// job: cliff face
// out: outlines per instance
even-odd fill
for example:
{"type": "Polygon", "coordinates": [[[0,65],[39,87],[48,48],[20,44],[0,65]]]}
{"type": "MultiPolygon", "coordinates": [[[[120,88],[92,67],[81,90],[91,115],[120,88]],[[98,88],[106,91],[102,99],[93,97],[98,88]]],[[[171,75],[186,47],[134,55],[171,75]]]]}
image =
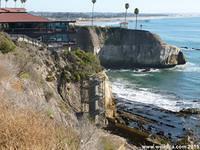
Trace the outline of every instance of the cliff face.
{"type": "Polygon", "coordinates": [[[161,68],[170,67],[181,64],[185,64],[185,59],[183,54],[180,49],[174,46],[169,45],[163,42],[158,36],[147,31],[133,30],[117,28],[112,28],[90,27],[77,27],[77,42],[79,47],[84,50],[89,50],[99,55],[100,60],[102,65],[107,68],[146,68],[150,67],[155,68],[161,68]]]}
{"type": "Polygon", "coordinates": [[[2,34],[3,37],[7,40],[6,44],[1,44],[5,40],[0,38],[0,114],[1,125],[0,144],[0,149],[18,147],[22,146],[21,149],[32,149],[30,148],[42,145],[40,149],[83,149],[87,150],[92,149],[98,149],[99,145],[103,146],[108,144],[103,140],[109,138],[109,146],[114,146],[117,149],[125,144],[125,140],[117,136],[111,135],[97,128],[89,118],[84,116],[80,119],[77,115],[86,112],[87,115],[89,113],[83,110],[84,95],[88,98],[88,92],[93,94],[94,97],[89,97],[89,101],[96,105],[96,99],[99,98],[99,109],[106,115],[102,115],[111,118],[115,115],[115,106],[113,102],[112,95],[109,84],[108,78],[97,60],[93,55],[84,53],[83,51],[67,52],[57,52],[50,51],[44,48],[40,49],[32,46],[28,44],[19,42],[14,44],[9,38],[2,34]],[[13,127],[7,124],[9,122],[7,117],[1,117],[6,115],[10,116],[12,123],[13,127]],[[97,95],[92,91],[97,91],[101,88],[103,95],[97,95]],[[89,88],[84,91],[83,82],[89,85],[89,88]],[[94,86],[92,83],[99,80],[102,82],[94,86]],[[35,143],[35,141],[39,142],[44,141],[38,139],[47,139],[42,143],[35,143]],[[9,45],[15,45],[15,49],[11,49],[9,45]],[[36,129],[41,134],[34,133],[36,129]],[[15,115],[10,115],[16,112],[20,112],[15,115]],[[116,143],[115,145],[110,145],[110,143],[116,143]],[[65,128],[62,131],[60,127],[65,128]],[[46,144],[46,148],[42,144],[46,144]],[[23,146],[27,143],[26,147],[23,146]],[[47,140],[52,139],[52,141],[47,140]],[[63,141],[63,143],[58,142],[63,141]]]}

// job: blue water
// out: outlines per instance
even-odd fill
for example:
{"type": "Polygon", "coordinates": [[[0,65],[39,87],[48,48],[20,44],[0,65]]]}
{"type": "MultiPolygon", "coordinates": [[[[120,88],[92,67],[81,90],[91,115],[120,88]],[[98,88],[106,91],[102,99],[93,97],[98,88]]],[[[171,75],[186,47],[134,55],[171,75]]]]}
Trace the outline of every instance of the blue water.
{"type": "MultiPolygon", "coordinates": [[[[199,40],[200,34],[200,18],[196,17],[192,18],[183,18],[163,19],[159,19],[151,20],[139,21],[138,26],[141,24],[143,25],[143,29],[146,30],[152,31],[152,32],[156,33],[162,37],[167,43],[175,45],[179,47],[183,47],[186,46],[196,48],[200,48],[200,38],[199,40]]],[[[129,28],[135,28],[135,22],[130,22],[129,24],[129,28]]]]}
{"type": "MultiPolygon", "coordinates": [[[[178,111],[184,108],[200,108],[200,51],[191,49],[194,48],[200,48],[200,18],[196,17],[197,18],[184,18],[162,19],[149,20],[139,21],[138,25],[143,24],[143,30],[148,30],[159,35],[163,40],[170,44],[180,47],[188,47],[188,49],[182,49],[187,60],[187,64],[170,69],[158,70],[153,70],[149,72],[145,73],[139,71],[125,70],[112,70],[108,71],[109,76],[111,80],[113,87],[113,91],[117,96],[122,97],[129,100],[140,102],[147,104],[151,104],[167,109],[174,111],[178,111]]],[[[129,23],[129,28],[135,29],[135,21],[129,23]]]]}

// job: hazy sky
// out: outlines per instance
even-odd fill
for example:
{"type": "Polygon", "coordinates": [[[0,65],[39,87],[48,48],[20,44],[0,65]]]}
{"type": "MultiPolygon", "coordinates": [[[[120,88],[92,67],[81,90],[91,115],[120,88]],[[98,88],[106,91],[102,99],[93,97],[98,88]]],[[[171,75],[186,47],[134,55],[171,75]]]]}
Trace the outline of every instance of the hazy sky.
{"type": "MultiPolygon", "coordinates": [[[[129,12],[133,11],[134,7],[138,7],[142,13],[196,13],[200,13],[200,0],[97,0],[95,7],[96,12],[123,12],[124,10],[124,5],[126,2],[130,3],[130,7],[129,12]]],[[[91,7],[92,5],[91,0],[27,0],[26,9],[27,7],[29,11],[44,11],[65,12],[89,12],[91,11],[91,7]]],[[[7,6],[14,6],[14,4],[13,0],[9,0],[9,2],[7,6]]],[[[3,6],[5,6],[4,1],[6,0],[3,0],[2,5],[3,6]]],[[[22,6],[20,5],[18,1],[18,6],[22,6]]]]}

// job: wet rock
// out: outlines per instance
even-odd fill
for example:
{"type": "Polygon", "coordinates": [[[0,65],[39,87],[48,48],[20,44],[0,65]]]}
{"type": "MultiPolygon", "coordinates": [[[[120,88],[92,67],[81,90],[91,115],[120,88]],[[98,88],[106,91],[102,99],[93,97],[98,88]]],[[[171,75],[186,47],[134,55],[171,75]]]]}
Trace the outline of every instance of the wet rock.
{"type": "Polygon", "coordinates": [[[171,133],[168,133],[168,136],[171,140],[172,134],[171,133]]]}
{"type": "Polygon", "coordinates": [[[157,135],[164,136],[164,132],[163,131],[159,131],[157,134],[157,135]]]}
{"type": "Polygon", "coordinates": [[[189,115],[196,114],[200,114],[200,109],[198,108],[190,108],[188,109],[182,109],[180,112],[180,113],[189,115]]]}
{"type": "Polygon", "coordinates": [[[148,132],[149,130],[151,133],[152,129],[150,125],[148,128],[148,132]]]}
{"type": "Polygon", "coordinates": [[[181,65],[186,64],[186,60],[183,54],[184,53],[180,51],[178,54],[178,59],[177,57],[178,61],[178,65],[181,65]]]}
{"type": "Polygon", "coordinates": [[[175,126],[167,124],[165,125],[172,128],[175,128],[175,126]]]}
{"type": "Polygon", "coordinates": [[[200,50],[200,48],[191,48],[194,50],[200,50]]]}
{"type": "Polygon", "coordinates": [[[196,103],[200,101],[194,100],[192,101],[196,103]]]}
{"type": "Polygon", "coordinates": [[[180,47],[183,49],[188,49],[188,47],[180,47]]]}

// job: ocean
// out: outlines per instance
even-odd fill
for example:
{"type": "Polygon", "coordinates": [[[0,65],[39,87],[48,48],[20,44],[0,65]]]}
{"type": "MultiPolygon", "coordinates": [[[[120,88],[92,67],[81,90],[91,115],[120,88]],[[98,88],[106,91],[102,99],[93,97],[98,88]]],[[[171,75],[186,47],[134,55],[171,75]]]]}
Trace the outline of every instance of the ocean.
{"type": "MultiPolygon", "coordinates": [[[[200,110],[200,17],[189,17],[187,18],[171,18],[155,19],[138,20],[138,28],[141,29],[141,23],[142,25],[142,30],[148,30],[160,36],[162,40],[169,44],[179,47],[183,52],[186,58],[187,62],[185,65],[180,65],[173,68],[165,69],[152,69],[146,73],[142,70],[107,70],[107,73],[111,82],[113,93],[116,99],[118,111],[124,111],[130,114],[143,117],[150,121],[147,125],[137,121],[129,121],[128,126],[144,130],[152,134],[163,135],[175,143],[181,139],[183,139],[189,135],[192,135],[192,139],[200,145],[200,115],[196,114],[186,115],[181,114],[180,111],[184,109],[196,108],[200,110]]],[[[120,21],[111,21],[109,22],[96,22],[96,26],[119,26],[120,21]]],[[[134,18],[131,22],[130,19],[128,29],[135,29],[135,22],[134,18]]]]}
{"type": "MultiPolygon", "coordinates": [[[[110,70],[107,72],[109,76],[112,83],[113,93],[118,97],[132,101],[141,103],[154,105],[161,108],[177,112],[183,109],[192,108],[200,108],[200,50],[195,50],[200,48],[200,18],[195,17],[193,18],[185,18],[161,19],[143,20],[139,21],[138,26],[142,25],[142,29],[150,31],[159,35],[163,40],[169,44],[181,47],[184,54],[187,60],[187,64],[168,69],[161,69],[152,70],[148,72],[137,71],[131,70],[110,70]]],[[[129,28],[134,30],[135,26],[135,20],[129,22],[129,28]]],[[[117,26],[116,24],[112,23],[112,25],[117,26]]]]}

